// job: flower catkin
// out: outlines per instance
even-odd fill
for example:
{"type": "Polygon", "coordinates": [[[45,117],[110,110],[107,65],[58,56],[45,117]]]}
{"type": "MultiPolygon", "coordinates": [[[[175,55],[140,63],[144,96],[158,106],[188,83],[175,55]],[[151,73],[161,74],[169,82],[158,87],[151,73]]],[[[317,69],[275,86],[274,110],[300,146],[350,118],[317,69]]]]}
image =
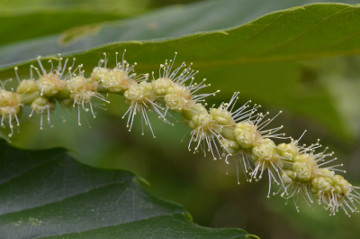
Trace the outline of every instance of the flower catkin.
{"type": "Polygon", "coordinates": [[[308,146],[299,144],[301,137],[296,140],[284,136],[280,131],[284,126],[268,129],[268,126],[280,113],[271,118],[265,113],[259,112],[260,105],[251,105],[251,100],[237,108],[238,92],[234,93],[230,101],[217,107],[206,108],[205,97],[216,95],[219,91],[199,94],[199,91],[210,86],[205,79],[199,82],[195,81],[195,75],[199,72],[192,69],[192,64],[182,63],[178,68],[174,67],[176,56],[160,65],[158,76],[153,72],[151,77],[147,74],[137,75],[134,70],[137,63],[131,64],[124,59],[125,50],[119,62],[116,52],[116,63],[113,69],[109,67],[106,53],[87,79],[81,64],[74,69],[75,58],[71,66],[60,57],[56,69],[50,59],[51,70],[47,71],[42,63],[41,58],[37,57],[39,69],[31,64],[29,78],[20,80],[15,66],[15,74],[19,82],[17,90],[6,90],[5,82],[0,89],[0,104],[1,126],[10,129],[9,138],[14,134],[14,127],[20,126],[19,119],[25,106],[29,106],[31,110],[30,117],[35,113],[40,116],[40,129],[43,129],[43,115],[51,126],[50,116],[57,103],[65,107],[74,107],[78,113],[78,124],[81,126],[80,111],[90,112],[95,118],[96,114],[93,103],[95,98],[106,103],[110,103],[105,96],[109,93],[122,94],[129,107],[123,116],[127,121],[126,125],[131,132],[135,116],[140,115],[144,135],[144,125],[148,127],[155,138],[155,134],[148,116],[148,112],[154,112],[163,122],[172,124],[168,119],[169,111],[178,112],[186,125],[190,128],[190,137],[188,149],[195,152],[201,151],[205,155],[210,154],[214,159],[223,158],[227,164],[231,158],[241,165],[248,181],[259,180],[264,177],[268,178],[269,186],[267,196],[270,197],[272,185],[277,184],[280,188],[274,195],[279,194],[287,200],[292,199],[298,211],[298,198],[304,199],[309,205],[315,202],[321,204],[333,215],[341,208],[347,215],[358,211],[356,205],[360,199],[359,187],[354,186],[336,172],[343,172],[338,165],[331,165],[335,160],[332,152],[328,152],[326,147],[323,151],[319,142],[308,146]],[[288,139],[288,143],[276,144],[273,139],[288,139]]]}

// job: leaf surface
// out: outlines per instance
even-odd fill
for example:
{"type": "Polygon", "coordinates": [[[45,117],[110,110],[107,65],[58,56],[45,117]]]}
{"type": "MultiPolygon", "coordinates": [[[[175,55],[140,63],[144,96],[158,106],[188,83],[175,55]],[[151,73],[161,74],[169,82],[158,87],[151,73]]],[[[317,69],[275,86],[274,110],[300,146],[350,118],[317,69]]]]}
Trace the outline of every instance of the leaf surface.
{"type": "Polygon", "coordinates": [[[36,151],[20,150],[12,147],[1,141],[0,148],[0,230],[1,238],[131,238],[247,238],[248,234],[244,231],[239,229],[212,229],[199,226],[191,222],[188,213],[181,207],[175,204],[161,200],[147,193],[139,184],[142,179],[127,171],[121,170],[109,170],[92,168],[78,163],[67,154],[65,150],[59,149],[36,151]]]}
{"type": "Polygon", "coordinates": [[[0,46],[14,44],[18,42],[30,41],[35,38],[44,37],[60,33],[71,28],[81,29],[87,25],[97,25],[104,22],[118,20],[127,17],[137,15],[144,12],[149,6],[149,1],[145,0],[128,0],[116,1],[112,0],[96,1],[91,0],[63,1],[54,0],[52,1],[34,0],[30,2],[25,0],[14,0],[10,1],[0,1],[0,20],[1,24],[0,33],[0,46]]]}

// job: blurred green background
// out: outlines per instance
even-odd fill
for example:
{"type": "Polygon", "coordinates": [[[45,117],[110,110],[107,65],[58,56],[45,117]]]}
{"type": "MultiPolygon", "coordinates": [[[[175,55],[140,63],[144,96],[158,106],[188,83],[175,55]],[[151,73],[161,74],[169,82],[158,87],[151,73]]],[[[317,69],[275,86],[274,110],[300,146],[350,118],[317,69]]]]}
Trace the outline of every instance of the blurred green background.
{"type": "MultiPolygon", "coordinates": [[[[141,136],[140,122],[136,122],[133,132],[129,133],[121,116],[127,110],[121,96],[111,95],[112,103],[107,111],[98,110],[98,118],[94,120],[86,114],[82,114],[83,127],[77,127],[76,112],[59,109],[51,116],[55,127],[39,131],[39,118],[24,120],[20,132],[11,140],[14,145],[26,148],[39,149],[54,147],[64,147],[70,150],[74,157],[83,163],[103,168],[115,168],[128,169],[145,178],[151,184],[147,189],[156,196],[182,204],[192,215],[195,222],[201,225],[215,227],[240,227],[263,238],[360,238],[360,216],[356,214],[349,218],[340,212],[336,217],[329,217],[327,212],[315,205],[311,208],[301,204],[301,212],[297,213],[291,201],[286,207],[283,200],[277,197],[266,198],[267,181],[248,184],[241,175],[241,185],[236,184],[236,167],[233,161],[228,168],[223,161],[217,161],[190,153],[187,151],[188,129],[181,124],[181,119],[175,114],[176,127],[164,125],[152,116],[152,122],[157,138],[153,139],[148,131],[145,136],[141,136]],[[65,117],[66,123],[62,122],[65,117]]],[[[244,102],[251,98],[254,102],[263,104],[262,110],[274,113],[282,109],[286,111],[272,125],[284,124],[286,133],[296,138],[306,129],[310,132],[303,137],[303,142],[309,144],[320,138],[323,144],[331,147],[344,164],[347,171],[347,178],[355,184],[360,182],[360,143],[359,139],[360,125],[360,56],[352,55],[309,60],[293,61],[287,69],[287,64],[276,66],[280,68],[279,75],[292,73],[294,87],[311,91],[315,96],[327,95],[320,103],[301,99],[290,104],[275,104],[278,91],[264,81],[263,87],[258,80],[250,87],[252,79],[241,79],[231,82],[231,89],[209,99],[209,104],[218,104],[231,98],[230,90],[240,90],[240,102],[244,102]],[[333,115],[326,109],[330,106],[334,108],[340,125],[322,124],[332,120],[336,122],[333,115]],[[307,109],[313,107],[312,103],[318,107],[312,109],[324,118],[312,117],[303,113],[307,109]],[[273,102],[266,101],[273,97],[273,102]]],[[[225,28],[240,25],[273,11],[317,1],[233,1],[229,6],[238,6],[237,10],[227,15],[226,9],[214,8],[212,4],[224,4],[228,1],[190,1],[186,0],[168,1],[163,0],[83,1],[31,1],[31,4],[23,4],[25,0],[7,1],[2,0],[0,4],[0,19],[2,24],[0,43],[0,62],[4,66],[33,58],[33,53],[24,51],[24,46],[49,39],[65,31],[78,37],[78,29],[92,29],[93,24],[108,24],[116,26],[126,26],[147,17],[154,17],[168,12],[193,9],[201,9],[207,22],[215,18],[209,27],[190,28],[167,36],[171,38],[198,32],[225,28]],[[220,15],[228,19],[220,24],[216,19],[220,15]],[[35,23],[30,28],[26,25],[30,19],[35,23]]],[[[227,78],[222,81],[212,81],[212,75],[206,75],[214,90],[225,87],[227,78]]],[[[61,53],[75,52],[75,48],[57,49],[61,53]]],[[[120,36],[120,40],[131,40],[132,34],[120,36]]],[[[140,39],[162,38],[161,35],[147,36],[140,39]]],[[[180,63],[182,49],[178,49],[180,63]]],[[[83,50],[91,47],[83,44],[83,50]]],[[[139,36],[134,36],[134,40],[139,40],[139,36]]]]}

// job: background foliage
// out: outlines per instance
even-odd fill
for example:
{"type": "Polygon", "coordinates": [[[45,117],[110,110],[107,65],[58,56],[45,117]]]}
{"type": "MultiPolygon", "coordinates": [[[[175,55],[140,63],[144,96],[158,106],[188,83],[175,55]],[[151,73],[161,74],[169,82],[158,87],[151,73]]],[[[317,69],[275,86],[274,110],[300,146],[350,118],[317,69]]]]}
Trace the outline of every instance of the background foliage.
{"type": "MultiPolygon", "coordinates": [[[[360,85],[360,33],[360,8],[355,1],[344,1],[340,4],[313,4],[319,1],[219,0],[173,5],[171,1],[136,0],[132,1],[80,1],[34,1],[30,4],[24,4],[24,0],[0,2],[0,19],[4,26],[0,31],[0,78],[14,77],[12,66],[19,65],[21,76],[28,76],[28,66],[37,55],[52,55],[58,53],[76,57],[89,70],[96,64],[104,51],[111,53],[127,48],[127,58],[130,62],[138,61],[138,72],[156,71],[165,58],[172,58],[174,50],[179,52],[178,61],[192,61],[200,71],[198,78],[207,77],[213,88],[223,90],[216,99],[210,99],[210,103],[218,103],[229,98],[233,91],[240,90],[242,103],[249,99],[262,104],[264,110],[275,111],[282,109],[286,113],[276,123],[285,125],[287,134],[296,137],[306,128],[310,132],[304,139],[307,144],[323,138],[323,143],[332,147],[344,163],[349,177],[353,182],[360,181],[359,145],[360,111],[358,106],[360,85]],[[27,27],[28,22],[33,23],[34,27],[27,27]]],[[[265,197],[266,183],[237,185],[234,164],[227,169],[223,162],[215,161],[187,153],[186,144],[179,142],[187,130],[179,121],[175,127],[164,126],[159,122],[154,125],[157,137],[154,141],[149,135],[141,137],[139,132],[128,133],[120,117],[126,108],[121,96],[112,96],[112,103],[108,112],[99,112],[100,116],[95,120],[88,118],[88,127],[77,127],[75,113],[58,110],[53,117],[55,127],[39,132],[37,119],[28,120],[21,126],[21,132],[12,140],[14,145],[27,148],[40,149],[59,146],[72,150],[72,155],[83,163],[102,168],[128,169],[145,178],[151,183],[149,190],[155,195],[182,204],[193,215],[194,221],[204,226],[219,227],[240,227],[263,238],[357,238],[360,232],[356,226],[360,221],[360,217],[356,215],[350,219],[341,214],[331,218],[320,208],[309,209],[304,204],[299,215],[292,205],[284,206],[282,199],[265,197]],[[67,123],[63,124],[60,116],[67,118],[67,123]]]]}
{"type": "Polygon", "coordinates": [[[67,155],[66,150],[56,149],[39,151],[21,150],[8,146],[5,142],[0,142],[1,154],[0,186],[2,194],[0,201],[0,226],[1,238],[108,238],[150,238],[154,236],[158,238],[215,238],[230,238],[247,239],[247,233],[239,229],[212,229],[199,226],[190,222],[191,216],[180,206],[155,198],[143,190],[140,186],[142,179],[125,170],[110,170],[96,169],[80,164],[67,155]]]}

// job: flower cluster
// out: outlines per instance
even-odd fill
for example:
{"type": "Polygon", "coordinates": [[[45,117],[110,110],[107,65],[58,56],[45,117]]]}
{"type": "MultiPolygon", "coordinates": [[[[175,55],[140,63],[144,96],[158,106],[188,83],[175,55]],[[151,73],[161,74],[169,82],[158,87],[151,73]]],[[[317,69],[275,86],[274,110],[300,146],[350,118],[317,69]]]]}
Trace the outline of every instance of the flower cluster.
{"type": "Polygon", "coordinates": [[[169,111],[178,112],[182,117],[183,121],[190,129],[190,138],[188,149],[195,152],[202,151],[204,155],[209,154],[215,159],[224,159],[227,164],[231,158],[241,165],[248,181],[259,180],[267,175],[269,182],[268,197],[270,197],[273,182],[279,186],[279,190],[273,194],[279,194],[286,199],[293,199],[295,205],[298,210],[297,198],[302,198],[309,204],[317,202],[329,210],[332,216],[341,208],[347,215],[357,211],[356,203],[360,200],[359,188],[354,186],[335,172],[344,172],[337,167],[343,165],[330,165],[337,159],[333,157],[333,152],[328,153],[326,148],[320,152],[321,146],[319,142],[308,146],[299,144],[301,137],[296,140],[290,138],[279,132],[283,126],[267,129],[268,126],[281,112],[271,118],[265,113],[260,112],[260,105],[252,105],[250,100],[238,108],[236,105],[238,100],[238,91],[234,94],[228,103],[223,103],[217,107],[206,108],[205,98],[216,94],[220,91],[198,94],[199,91],[209,86],[205,79],[197,83],[194,76],[199,72],[192,69],[192,64],[183,63],[175,69],[174,65],[176,57],[161,64],[158,75],[152,72],[152,79],[149,79],[149,74],[138,75],[133,71],[137,63],[131,64],[125,60],[124,53],[119,61],[116,52],[116,64],[112,69],[108,65],[108,57],[104,52],[104,59],[100,60],[98,66],[94,68],[88,79],[81,64],[74,69],[75,58],[71,66],[68,66],[68,59],[64,60],[60,57],[56,69],[50,59],[51,70],[47,71],[38,56],[38,67],[31,65],[30,70],[30,78],[21,81],[15,67],[15,74],[19,82],[17,90],[6,90],[3,82],[0,92],[0,103],[1,125],[10,128],[9,138],[13,135],[13,128],[20,125],[19,120],[23,107],[27,106],[31,108],[30,118],[34,113],[40,115],[40,128],[43,129],[43,116],[45,115],[49,124],[51,112],[57,104],[67,107],[75,107],[78,112],[78,124],[81,126],[80,111],[90,112],[95,117],[93,103],[95,99],[109,103],[105,96],[109,93],[122,94],[129,107],[123,117],[127,117],[127,126],[131,132],[135,116],[140,115],[144,135],[144,124],[148,127],[155,138],[155,135],[147,112],[154,112],[163,122],[172,124],[168,118],[169,111]],[[277,144],[272,140],[275,139],[286,139],[290,142],[277,144]]]}

